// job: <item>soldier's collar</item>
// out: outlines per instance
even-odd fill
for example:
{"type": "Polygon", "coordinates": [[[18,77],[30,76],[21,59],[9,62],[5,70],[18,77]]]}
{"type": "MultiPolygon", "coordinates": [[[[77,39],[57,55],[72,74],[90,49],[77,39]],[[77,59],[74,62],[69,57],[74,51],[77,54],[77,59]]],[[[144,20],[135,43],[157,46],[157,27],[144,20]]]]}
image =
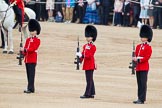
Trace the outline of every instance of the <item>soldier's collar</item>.
{"type": "Polygon", "coordinates": [[[149,44],[148,40],[147,42],[142,42],[142,44],[149,44]]]}
{"type": "Polygon", "coordinates": [[[34,35],[36,36],[31,36],[31,38],[36,38],[38,36],[34,35]]]}
{"type": "Polygon", "coordinates": [[[89,42],[86,44],[93,44],[93,41],[89,42]]]}

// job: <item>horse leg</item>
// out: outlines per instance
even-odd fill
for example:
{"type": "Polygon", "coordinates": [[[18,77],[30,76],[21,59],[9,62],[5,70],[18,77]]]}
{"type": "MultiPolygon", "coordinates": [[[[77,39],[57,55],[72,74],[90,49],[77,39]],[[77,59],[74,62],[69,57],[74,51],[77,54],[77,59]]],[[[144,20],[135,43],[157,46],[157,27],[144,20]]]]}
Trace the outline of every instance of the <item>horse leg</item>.
{"type": "Polygon", "coordinates": [[[22,27],[22,31],[24,35],[25,41],[28,37],[28,34],[26,29],[28,25],[24,25],[26,26],[22,27]]]}
{"type": "Polygon", "coordinates": [[[12,32],[12,28],[10,28],[8,29],[8,33],[9,41],[10,49],[8,54],[13,54],[14,53],[13,48],[13,39],[12,32]]]}
{"type": "Polygon", "coordinates": [[[3,54],[6,54],[7,52],[8,44],[7,40],[8,42],[7,33],[2,27],[2,31],[4,35],[4,43],[5,41],[4,45],[3,54]]]}

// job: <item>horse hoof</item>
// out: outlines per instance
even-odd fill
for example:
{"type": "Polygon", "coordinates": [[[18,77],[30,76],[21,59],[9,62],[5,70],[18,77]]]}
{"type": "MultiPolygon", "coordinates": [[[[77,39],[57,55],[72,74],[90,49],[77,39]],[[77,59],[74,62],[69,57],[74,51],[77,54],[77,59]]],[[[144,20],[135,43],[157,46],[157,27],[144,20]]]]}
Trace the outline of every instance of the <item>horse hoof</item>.
{"type": "Polygon", "coordinates": [[[7,54],[7,51],[3,51],[3,54],[7,54]]]}
{"type": "Polygon", "coordinates": [[[9,51],[8,54],[14,54],[14,52],[13,51],[9,51]]]}

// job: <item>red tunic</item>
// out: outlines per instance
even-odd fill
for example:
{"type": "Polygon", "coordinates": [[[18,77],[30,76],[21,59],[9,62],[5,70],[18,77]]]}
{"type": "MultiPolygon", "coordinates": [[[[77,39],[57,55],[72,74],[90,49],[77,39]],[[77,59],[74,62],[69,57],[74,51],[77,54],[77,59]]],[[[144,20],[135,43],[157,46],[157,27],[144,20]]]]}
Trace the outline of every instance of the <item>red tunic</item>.
{"type": "Polygon", "coordinates": [[[96,69],[95,64],[94,53],[95,55],[96,50],[96,46],[92,43],[87,43],[89,44],[85,44],[83,47],[83,52],[82,53],[83,57],[81,58],[81,62],[84,61],[83,66],[83,70],[92,70],[96,69]]]}
{"type": "Polygon", "coordinates": [[[150,58],[152,53],[152,49],[150,45],[147,43],[143,43],[141,44],[140,44],[136,46],[136,50],[135,53],[137,58],[140,58],[139,62],[138,62],[136,67],[136,71],[149,71],[149,62],[148,62],[150,58]]]}
{"type": "Polygon", "coordinates": [[[23,53],[25,57],[24,62],[27,63],[37,63],[37,51],[39,47],[40,43],[40,39],[37,39],[39,38],[35,36],[33,37],[27,38],[24,48],[25,50],[23,53]]]}
{"type": "Polygon", "coordinates": [[[23,0],[10,0],[10,3],[14,3],[12,2],[17,1],[16,4],[17,5],[20,10],[21,8],[22,14],[22,23],[24,20],[24,4],[23,0]]]}

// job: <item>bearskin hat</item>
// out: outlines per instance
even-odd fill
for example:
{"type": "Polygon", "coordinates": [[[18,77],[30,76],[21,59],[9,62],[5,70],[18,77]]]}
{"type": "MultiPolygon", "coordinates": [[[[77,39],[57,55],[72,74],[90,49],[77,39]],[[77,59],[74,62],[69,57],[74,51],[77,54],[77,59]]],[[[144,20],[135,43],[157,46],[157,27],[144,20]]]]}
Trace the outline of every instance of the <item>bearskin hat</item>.
{"type": "Polygon", "coordinates": [[[37,31],[37,35],[39,35],[41,30],[41,27],[38,21],[34,19],[30,19],[28,24],[28,28],[30,32],[33,31],[37,30],[35,31],[37,31]]]}
{"type": "Polygon", "coordinates": [[[143,37],[148,38],[148,42],[151,42],[153,34],[153,32],[149,25],[142,25],[140,31],[140,37],[142,38],[143,37]]]}
{"type": "Polygon", "coordinates": [[[92,39],[93,43],[96,39],[97,37],[97,29],[92,25],[87,25],[85,29],[85,37],[93,37],[93,41],[92,39]]]}

